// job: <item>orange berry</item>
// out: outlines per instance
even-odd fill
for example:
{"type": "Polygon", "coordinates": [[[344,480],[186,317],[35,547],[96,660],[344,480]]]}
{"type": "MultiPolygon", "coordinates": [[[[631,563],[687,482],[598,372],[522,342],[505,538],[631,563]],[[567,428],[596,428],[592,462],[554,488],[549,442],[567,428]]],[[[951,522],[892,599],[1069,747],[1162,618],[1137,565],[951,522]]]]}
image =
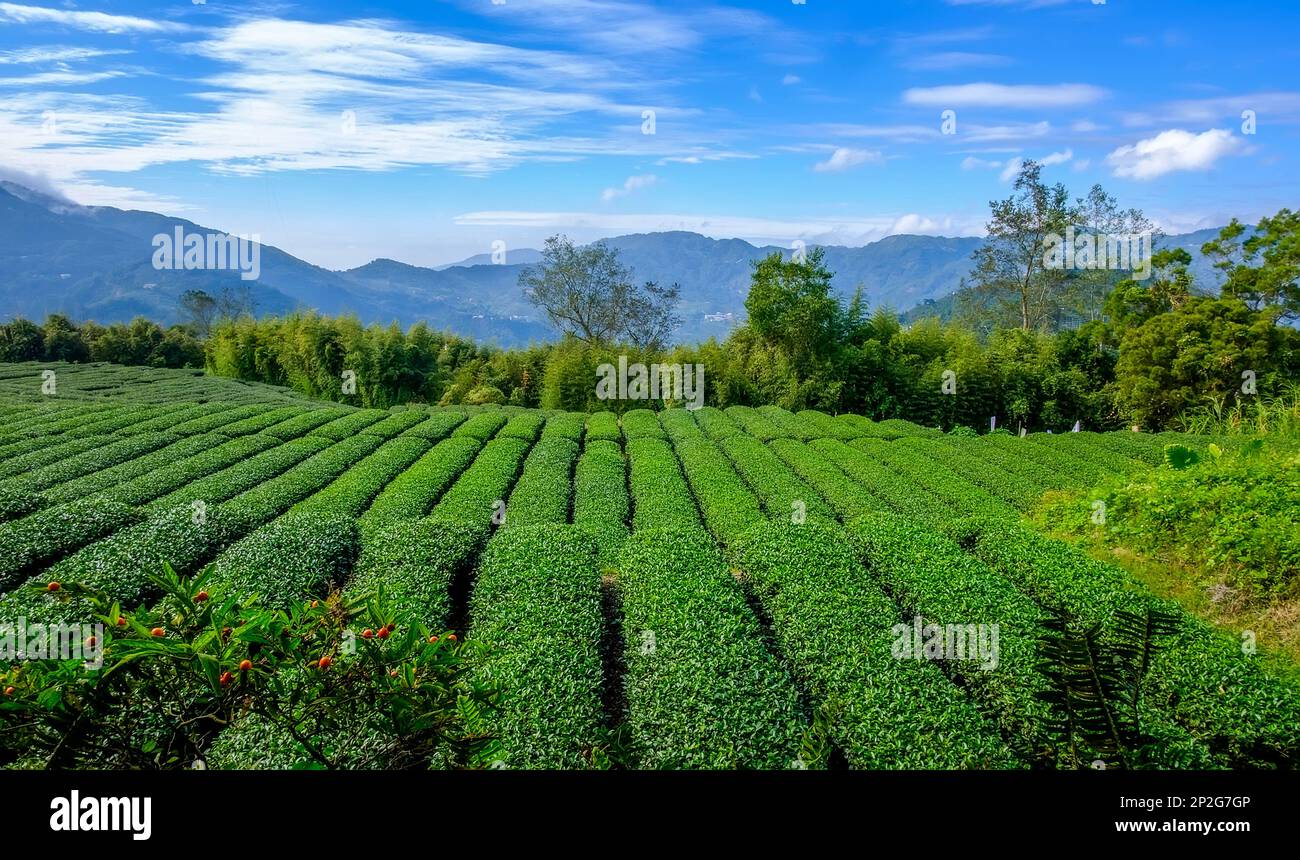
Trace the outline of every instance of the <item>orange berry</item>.
{"type": "Polygon", "coordinates": [[[390,671],[389,676],[393,678],[397,678],[399,674],[397,670],[395,669],[390,671]]]}
{"type": "Polygon", "coordinates": [[[323,656],[319,661],[318,665],[321,670],[325,670],[329,668],[332,663],[332,658],[328,656],[323,656]]]}
{"type": "Polygon", "coordinates": [[[457,642],[457,636],[454,634],[450,634],[447,636],[448,640],[455,642],[456,640],[457,642]]]}
{"type": "Polygon", "coordinates": [[[224,687],[228,686],[233,680],[232,674],[228,671],[222,673],[219,680],[221,686],[224,687]]]}
{"type": "Polygon", "coordinates": [[[434,644],[438,641],[438,637],[435,635],[433,635],[429,637],[428,641],[430,644],[434,644]]]}
{"type": "Polygon", "coordinates": [[[120,616],[116,623],[118,627],[123,627],[127,626],[127,621],[125,617],[120,616]]]}
{"type": "Polygon", "coordinates": [[[366,628],[361,634],[362,638],[368,640],[374,637],[374,632],[371,628],[366,628]]]}
{"type": "Polygon", "coordinates": [[[253,666],[252,662],[248,659],[244,659],[239,665],[240,672],[245,672],[250,670],[253,666]]]}
{"type": "Polygon", "coordinates": [[[388,639],[391,632],[389,628],[386,625],[385,627],[381,627],[377,634],[380,639],[388,639]]]}
{"type": "Polygon", "coordinates": [[[16,688],[12,686],[9,686],[4,689],[4,695],[8,697],[8,696],[12,696],[15,692],[16,688]]]}
{"type": "Polygon", "coordinates": [[[310,604],[310,609],[315,609],[319,607],[319,600],[312,600],[310,604]]]}
{"type": "Polygon", "coordinates": [[[194,602],[200,603],[205,602],[209,599],[209,594],[205,591],[201,591],[193,598],[194,602]]]}
{"type": "Polygon", "coordinates": [[[86,647],[90,648],[94,648],[97,643],[97,639],[95,636],[91,636],[86,639],[85,643],[86,647]]]}
{"type": "Polygon", "coordinates": [[[159,627],[156,627],[151,630],[151,636],[159,638],[165,636],[165,632],[163,628],[159,627]]]}
{"type": "Polygon", "coordinates": [[[52,593],[59,591],[61,587],[60,583],[56,581],[51,581],[47,586],[47,591],[52,593]]]}

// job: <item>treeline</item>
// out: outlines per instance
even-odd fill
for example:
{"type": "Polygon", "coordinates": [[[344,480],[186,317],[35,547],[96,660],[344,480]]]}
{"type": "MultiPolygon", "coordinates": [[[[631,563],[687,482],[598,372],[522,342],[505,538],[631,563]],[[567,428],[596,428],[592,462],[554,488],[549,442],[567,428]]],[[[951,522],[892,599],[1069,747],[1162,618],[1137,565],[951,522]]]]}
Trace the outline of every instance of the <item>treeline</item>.
{"type": "Polygon", "coordinates": [[[9,362],[37,361],[92,362],[109,362],[130,365],[172,368],[204,367],[204,347],[189,325],[175,325],[165,329],[145,318],[137,318],[130,323],[116,323],[105,326],[92,322],[77,324],[62,314],[51,314],[41,326],[21,318],[0,325],[0,361],[9,362]]]}

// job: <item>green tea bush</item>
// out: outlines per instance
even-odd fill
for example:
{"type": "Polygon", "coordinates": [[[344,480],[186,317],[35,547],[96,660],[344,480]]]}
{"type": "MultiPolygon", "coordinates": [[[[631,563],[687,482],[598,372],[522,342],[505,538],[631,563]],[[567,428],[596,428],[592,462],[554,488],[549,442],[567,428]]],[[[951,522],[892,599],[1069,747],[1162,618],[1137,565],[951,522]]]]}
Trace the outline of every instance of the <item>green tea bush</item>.
{"type": "Polygon", "coordinates": [[[0,525],[0,590],[5,590],[42,567],[77,549],[138,521],[140,517],[132,507],[116,503],[84,500],[47,508],[24,518],[0,525]]]}
{"type": "Polygon", "coordinates": [[[982,716],[968,698],[929,661],[900,660],[893,657],[894,627],[901,622],[896,608],[859,562],[854,547],[839,529],[812,521],[801,525],[775,522],[753,528],[736,546],[735,557],[770,618],[778,644],[800,682],[829,720],[830,739],[854,769],[1009,768],[1021,763],[1003,744],[995,727],[982,716]]]}
{"type": "Polygon", "coordinates": [[[294,510],[330,512],[357,516],[368,507],[379,492],[393,480],[402,474],[428,450],[430,443],[423,438],[390,438],[370,455],[359,461],[326,487],[294,505],[294,510]]]}
{"type": "Polygon", "coordinates": [[[770,449],[801,478],[827,500],[838,516],[846,521],[870,512],[888,510],[888,505],[865,489],[819,452],[803,443],[787,439],[777,439],[770,443],[770,449]]]}
{"type": "Polygon", "coordinates": [[[629,439],[627,446],[630,475],[629,483],[633,505],[633,531],[656,528],[677,529],[699,528],[700,522],[693,499],[673,450],[663,439],[643,438],[629,439]]]}
{"type": "Polygon", "coordinates": [[[661,439],[667,437],[654,412],[648,409],[633,409],[623,414],[621,422],[624,435],[628,440],[646,438],[661,439]]]}
{"type": "Polygon", "coordinates": [[[586,424],[586,440],[591,441],[603,441],[620,442],[622,438],[622,431],[615,413],[607,411],[590,414],[586,424]]]}
{"type": "Polygon", "coordinates": [[[439,442],[409,468],[390,482],[375,498],[362,517],[362,525],[398,519],[418,519],[424,516],[447,488],[451,486],[477,455],[481,444],[475,439],[468,437],[452,437],[439,442]]]}
{"type": "Polygon", "coordinates": [[[589,768],[598,762],[607,738],[603,719],[601,637],[603,628],[601,586],[597,568],[597,545],[587,532],[571,525],[525,526],[497,533],[483,555],[471,600],[471,639],[488,649],[475,666],[476,677],[504,692],[499,714],[490,722],[502,748],[500,762],[507,768],[550,769],[589,768]]]}
{"type": "Polygon", "coordinates": [[[572,490],[572,477],[578,453],[577,443],[559,436],[543,439],[535,445],[524,462],[523,470],[509,497],[503,526],[510,528],[527,525],[568,523],[572,490]]]}
{"type": "Polygon", "coordinates": [[[743,432],[737,423],[721,409],[706,406],[695,411],[695,418],[699,426],[710,439],[717,441],[739,434],[743,432]]]}
{"type": "Polygon", "coordinates": [[[586,446],[575,467],[574,486],[573,523],[587,528],[596,537],[602,562],[611,564],[629,532],[628,523],[630,508],[626,471],[623,453],[618,444],[612,441],[593,440],[589,426],[586,446]]]}
{"type": "Polygon", "coordinates": [[[387,411],[376,409],[358,409],[309,431],[308,436],[321,437],[335,441],[342,441],[358,434],[388,416],[387,411]]]}
{"type": "Polygon", "coordinates": [[[799,514],[835,519],[835,513],[818,492],[796,475],[788,465],[769,448],[752,437],[735,436],[718,444],[731,460],[736,469],[758,496],[769,516],[788,519],[799,514]]]}
{"type": "Polygon", "coordinates": [[[619,582],[625,637],[627,723],[636,768],[654,769],[784,769],[796,766],[806,725],[792,678],[764,646],[763,632],[743,593],[705,532],[689,532],[650,530],[637,533],[622,549],[619,582]]]}
{"type": "MultiPolygon", "coordinates": [[[[507,424],[508,418],[499,412],[482,412],[473,415],[458,426],[451,434],[455,437],[469,437],[484,442],[494,437],[507,424]]],[[[520,423],[532,423],[526,420],[520,423]]]]}
{"type": "Polygon", "coordinates": [[[702,437],[674,440],[673,445],[707,527],[719,541],[729,544],[763,517],[758,500],[741,479],[726,456],[714,443],[702,437]]]}
{"type": "Polygon", "coordinates": [[[430,516],[436,519],[475,526],[486,531],[498,515],[519,473],[520,467],[530,447],[528,442],[514,438],[500,438],[487,443],[473,463],[452,486],[434,508],[430,516]]]}
{"type": "Polygon", "coordinates": [[[1178,604],[1157,599],[1137,588],[1124,570],[1095,560],[1080,550],[1014,523],[983,522],[961,525],[974,552],[1041,605],[1077,618],[1082,625],[1113,625],[1116,609],[1141,610],[1152,604],[1180,619],[1176,640],[1155,656],[1150,671],[1148,698],[1151,707],[1167,713],[1213,753],[1217,762],[1228,767],[1295,767],[1300,746],[1300,689],[1266,673],[1239,643],[1213,630],[1208,624],[1185,613],[1178,604]]]}

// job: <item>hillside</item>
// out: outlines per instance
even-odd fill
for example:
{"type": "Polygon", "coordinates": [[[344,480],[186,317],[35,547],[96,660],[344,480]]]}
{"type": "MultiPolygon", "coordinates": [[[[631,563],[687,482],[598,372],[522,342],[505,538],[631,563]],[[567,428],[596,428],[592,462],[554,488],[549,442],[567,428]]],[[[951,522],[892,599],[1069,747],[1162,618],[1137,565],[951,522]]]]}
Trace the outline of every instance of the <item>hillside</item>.
{"type": "MultiPolygon", "coordinates": [[[[1046,492],[1152,472],[1170,439],[1207,452],[1210,437],[1101,434],[950,436],[909,423],[766,407],[583,414],[517,409],[360,408],[293,400],[277,389],[133,368],[4,365],[0,381],[0,617],[71,623],[88,618],[87,588],[126,613],[109,647],[139,638],[178,646],[187,627],[149,572],[166,562],[184,577],[212,566],[195,601],[243,616],[254,596],[317,623],[358,630],[367,602],[382,587],[389,608],[379,632],[362,630],[379,696],[415,682],[408,660],[463,661],[505,694],[474,723],[498,741],[486,766],[507,768],[970,769],[1139,764],[1091,752],[1073,763],[1057,740],[1036,655],[1049,612],[1062,612],[1124,638],[1119,611],[1143,613],[1158,603],[1123,570],[1037,532],[1023,517],[1046,492]],[[54,370],[62,393],[35,399],[32,384],[54,370]]],[[[1287,767],[1300,743],[1300,689],[1264,670],[1235,641],[1166,601],[1173,643],[1155,653],[1143,689],[1143,768],[1287,767]]],[[[136,719],[105,722],[102,737],[66,751],[78,767],[112,767],[124,725],[213,768],[424,766],[359,703],[327,724],[311,749],[239,709],[252,684],[275,671],[262,640],[241,640],[243,619],[210,672],[212,694],[191,685],[174,701],[131,704],[136,719]],[[168,720],[203,695],[224,718],[168,736],[168,720]]],[[[310,692],[305,672],[345,672],[361,658],[343,652],[282,670],[275,683],[310,692]]],[[[0,764],[27,766],[39,739],[0,732],[0,764]]],[[[27,667],[5,673],[6,695],[20,706],[41,694],[27,667]]]]}
{"type": "MultiPolygon", "coordinates": [[[[424,320],[435,328],[509,347],[552,338],[555,334],[523,296],[517,282],[520,270],[540,256],[534,248],[512,250],[502,266],[479,254],[455,265],[425,268],[383,258],[341,273],[323,269],[266,244],[262,249],[260,278],[243,282],[236,272],[154,270],[152,237],[181,228],[187,233],[209,233],[217,229],[154,213],[72,205],[8,182],[0,182],[0,306],[6,315],[41,319],[54,312],[102,323],[127,321],[139,314],[164,323],[176,321],[179,295],[190,288],[215,293],[224,287],[251,286],[259,315],[309,307],[327,314],[355,313],[366,322],[410,324],[424,320]]],[[[739,239],[719,240],[681,231],[619,236],[608,239],[637,279],[681,286],[679,342],[696,342],[714,336],[722,338],[743,319],[752,263],[773,252],[790,253],[790,248],[758,247],[739,239]]],[[[900,311],[943,299],[958,288],[980,239],[897,235],[860,247],[829,246],[825,250],[835,289],[846,298],[861,284],[871,305],[888,305],[900,311]]],[[[1198,249],[1215,231],[1202,231],[1165,240],[1194,251],[1194,272],[1201,283],[1214,283],[1198,249]]]]}

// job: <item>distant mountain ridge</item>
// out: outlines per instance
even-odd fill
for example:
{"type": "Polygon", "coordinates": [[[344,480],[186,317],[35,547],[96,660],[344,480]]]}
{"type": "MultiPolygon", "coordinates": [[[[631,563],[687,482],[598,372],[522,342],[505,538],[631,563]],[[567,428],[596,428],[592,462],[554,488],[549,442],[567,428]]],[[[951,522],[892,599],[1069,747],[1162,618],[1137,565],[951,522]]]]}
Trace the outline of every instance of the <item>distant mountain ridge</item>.
{"type": "MultiPolygon", "coordinates": [[[[245,283],[235,271],[154,269],[152,237],[181,227],[185,232],[219,233],[183,219],[143,211],[79,206],[9,182],[0,182],[0,319],[22,316],[38,320],[53,312],[104,323],[129,320],[139,314],[163,322],[176,321],[180,294],[191,288],[213,292],[227,286],[250,284],[260,313],[282,313],[310,307],[327,314],[355,313],[364,322],[411,324],[425,320],[431,327],[510,347],[554,338],[554,332],[517,286],[520,270],[541,258],[538,249],[508,250],[503,264],[493,264],[490,254],[476,255],[457,263],[429,269],[383,258],[343,272],[317,267],[269,245],[262,245],[260,278],[245,283]]],[[[624,235],[606,239],[638,280],[681,285],[679,342],[692,342],[725,335],[743,319],[752,263],[774,252],[791,253],[789,248],[755,246],[741,239],[713,239],[688,231],[624,235]]],[[[826,246],[826,264],[835,274],[832,286],[847,298],[860,283],[871,305],[887,304],[900,312],[940,301],[958,288],[981,238],[895,235],[861,247],[826,246]]],[[[1162,245],[1188,246],[1200,265],[1199,248],[1217,229],[1166,238],[1162,245]]]]}

